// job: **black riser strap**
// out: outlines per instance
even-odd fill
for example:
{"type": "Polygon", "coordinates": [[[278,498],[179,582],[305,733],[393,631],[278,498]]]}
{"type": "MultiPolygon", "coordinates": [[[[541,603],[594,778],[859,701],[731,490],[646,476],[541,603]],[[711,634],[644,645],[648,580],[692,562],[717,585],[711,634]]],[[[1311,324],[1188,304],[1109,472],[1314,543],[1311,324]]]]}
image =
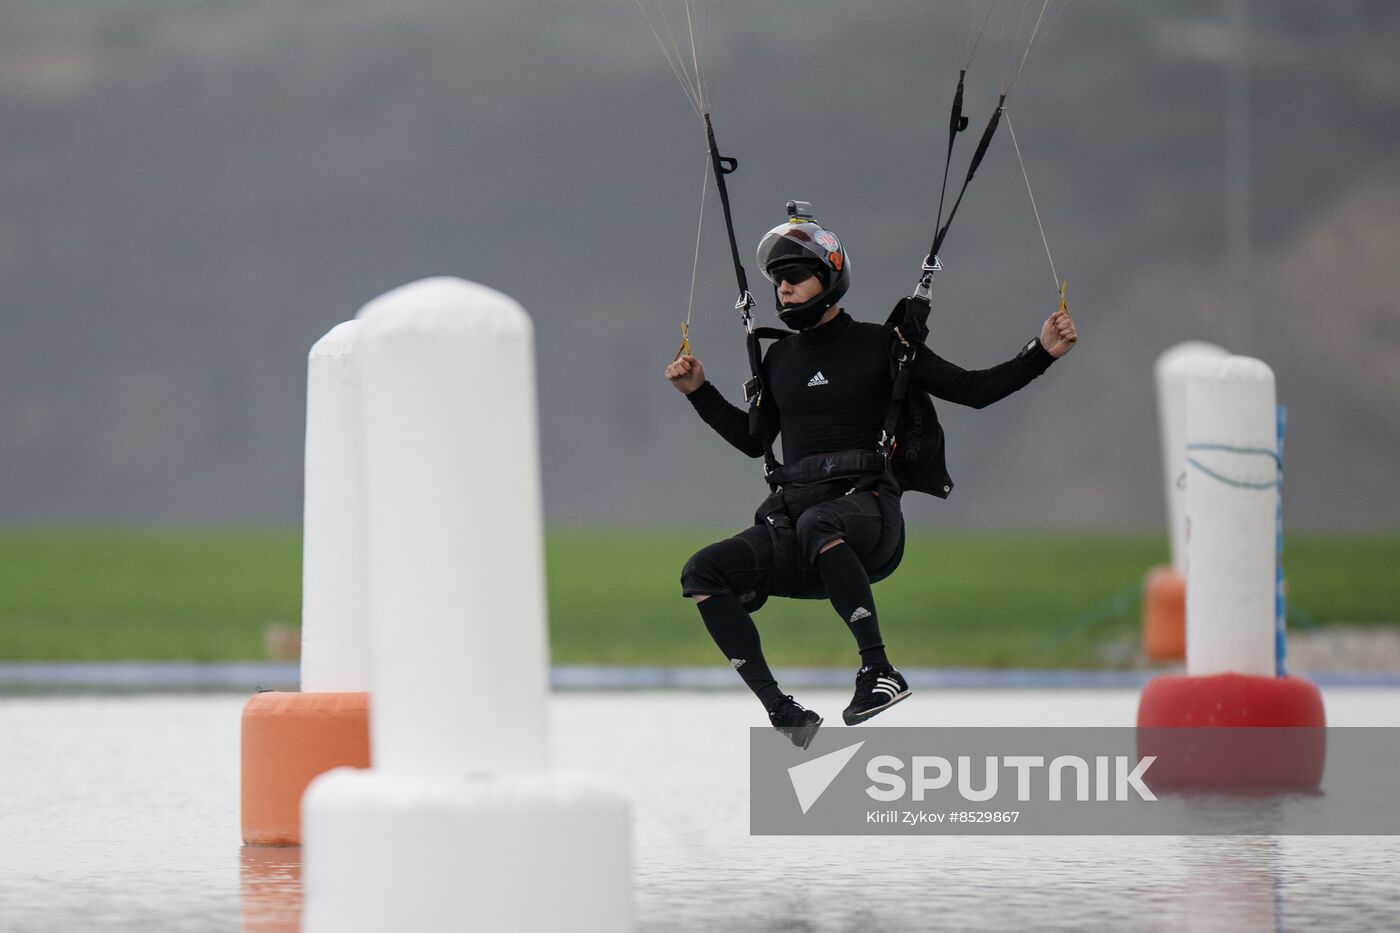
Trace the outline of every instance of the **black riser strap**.
{"type": "Polygon", "coordinates": [[[941,227],[947,180],[951,162],[951,157],[957,134],[966,129],[969,120],[962,113],[964,94],[964,81],[966,70],[961,70],[950,114],[948,143],[941,186],[935,232],[941,227]]]}
{"type": "Polygon", "coordinates": [[[731,210],[725,177],[737,169],[737,161],[732,158],[720,157],[710,117],[708,111],[704,116],[712,165],[721,201],[727,234],[741,299],[749,292],[746,273],[741,262],[732,220],[731,210]]]}
{"type": "Polygon", "coordinates": [[[1005,97],[1002,95],[992,116],[989,120],[976,148],[966,176],[959,193],[949,213],[948,218],[937,232],[929,254],[930,257],[936,256],[939,250],[966,191],[985,155],[1001,119],[1005,97]]]}

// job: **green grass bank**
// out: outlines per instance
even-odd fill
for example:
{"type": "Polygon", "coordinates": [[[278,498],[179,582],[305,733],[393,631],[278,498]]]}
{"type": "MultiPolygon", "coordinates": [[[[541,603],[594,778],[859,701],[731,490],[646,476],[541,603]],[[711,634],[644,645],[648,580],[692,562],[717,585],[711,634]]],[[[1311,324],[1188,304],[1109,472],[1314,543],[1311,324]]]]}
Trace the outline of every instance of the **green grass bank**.
{"type": "MultiPolygon", "coordinates": [[[[297,532],[27,531],[0,534],[0,660],[263,659],[266,627],[298,623],[300,600],[300,536],[297,532]]],[[[1136,654],[1142,572],[1165,559],[1166,543],[1153,536],[942,534],[911,534],[901,570],[875,588],[883,629],[894,656],[903,665],[1002,667],[1093,667],[1131,664],[1136,654]]],[[[547,540],[552,659],[557,663],[686,665],[723,663],[691,606],[678,595],[677,572],[691,552],[718,536],[718,532],[557,530],[547,540]]],[[[1291,536],[1286,542],[1285,558],[1294,627],[1349,622],[1400,624],[1400,535],[1371,537],[1291,536]]],[[[774,599],[757,615],[767,650],[781,665],[849,666],[854,657],[849,634],[827,603],[774,599]]]]}

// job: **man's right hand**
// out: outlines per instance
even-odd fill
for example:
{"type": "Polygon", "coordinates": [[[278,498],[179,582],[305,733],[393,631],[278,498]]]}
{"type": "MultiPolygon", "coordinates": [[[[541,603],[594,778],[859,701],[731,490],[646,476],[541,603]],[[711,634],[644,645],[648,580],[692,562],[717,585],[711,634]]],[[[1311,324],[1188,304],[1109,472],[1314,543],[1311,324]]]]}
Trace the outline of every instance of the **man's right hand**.
{"type": "Polygon", "coordinates": [[[696,357],[689,355],[684,355],[667,366],[665,372],[666,378],[680,391],[685,395],[689,395],[701,386],[706,380],[702,363],[696,357]]]}

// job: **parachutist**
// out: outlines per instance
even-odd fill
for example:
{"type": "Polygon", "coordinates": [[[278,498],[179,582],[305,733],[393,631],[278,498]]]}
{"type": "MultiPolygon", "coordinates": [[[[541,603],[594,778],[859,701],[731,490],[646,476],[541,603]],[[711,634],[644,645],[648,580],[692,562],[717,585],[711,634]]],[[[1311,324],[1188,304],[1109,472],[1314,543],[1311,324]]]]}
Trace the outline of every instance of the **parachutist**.
{"type": "Polygon", "coordinates": [[[791,202],[788,221],[765,234],[758,248],[758,265],[773,286],[778,316],[797,333],[781,333],[756,366],[753,409],[746,413],[728,402],[706,378],[702,361],[686,353],[666,367],[665,375],[688,399],[700,417],[726,441],[750,457],[764,457],[771,494],[759,506],[749,529],[699,550],[681,570],[682,594],[695,600],[709,634],[782,731],[817,728],[821,717],[797,705],[780,689],[764,657],[752,614],[771,596],[828,600],[854,636],[861,661],[854,697],[842,716],[848,725],[862,722],[910,696],[909,684],[889,660],[870,585],[890,575],[902,561],[905,533],[900,497],[911,490],[946,498],[953,486],[945,465],[944,436],[930,397],[981,409],[1025,387],[1072,347],[1078,335],[1066,311],[1057,309],[1015,357],[988,369],[966,370],[938,356],[923,343],[924,328],[908,353],[909,318],[882,324],[854,320],[840,304],[850,284],[850,258],[836,234],[795,211],[791,202]],[[781,435],[785,466],[771,456],[772,442],[781,435]],[[898,379],[905,379],[913,392],[895,392],[898,379]],[[891,444],[880,443],[893,425],[891,444]]]}

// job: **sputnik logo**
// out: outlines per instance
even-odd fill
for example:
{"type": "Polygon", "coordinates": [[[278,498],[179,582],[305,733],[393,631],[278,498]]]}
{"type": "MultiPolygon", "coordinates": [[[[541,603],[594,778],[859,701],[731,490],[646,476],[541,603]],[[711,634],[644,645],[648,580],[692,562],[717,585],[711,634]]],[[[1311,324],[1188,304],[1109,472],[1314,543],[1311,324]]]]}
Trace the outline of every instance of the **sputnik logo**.
{"type": "Polygon", "coordinates": [[[788,773],[802,813],[806,814],[833,782],[865,742],[865,740],[788,768],[788,773]]]}

